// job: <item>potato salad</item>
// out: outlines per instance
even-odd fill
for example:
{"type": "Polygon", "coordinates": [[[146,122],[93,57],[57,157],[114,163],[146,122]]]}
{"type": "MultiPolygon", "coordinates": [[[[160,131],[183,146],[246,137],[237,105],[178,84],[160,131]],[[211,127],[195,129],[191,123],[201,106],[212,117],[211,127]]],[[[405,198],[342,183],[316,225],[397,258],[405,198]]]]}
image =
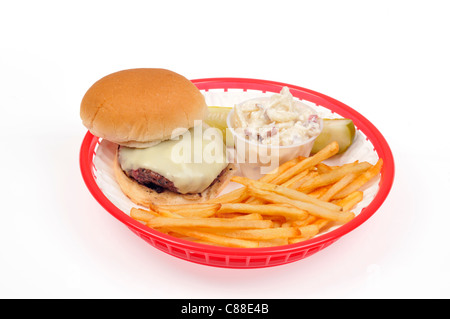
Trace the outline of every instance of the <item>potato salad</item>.
{"type": "Polygon", "coordinates": [[[275,145],[284,146],[303,143],[319,134],[321,129],[320,119],[316,113],[308,106],[294,99],[288,87],[283,87],[279,94],[275,94],[266,99],[259,99],[251,100],[235,106],[234,125],[237,132],[248,140],[265,145],[275,145]]]}

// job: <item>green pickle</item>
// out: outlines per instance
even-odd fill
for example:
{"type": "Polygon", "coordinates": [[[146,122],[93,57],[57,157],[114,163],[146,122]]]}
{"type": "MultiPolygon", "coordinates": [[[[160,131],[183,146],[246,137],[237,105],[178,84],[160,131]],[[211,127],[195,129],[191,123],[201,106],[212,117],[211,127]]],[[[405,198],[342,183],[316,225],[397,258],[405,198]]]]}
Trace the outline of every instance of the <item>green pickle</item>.
{"type": "Polygon", "coordinates": [[[227,134],[227,118],[229,113],[232,109],[232,107],[208,106],[208,115],[205,121],[209,126],[217,128],[222,132],[223,140],[227,147],[231,147],[235,145],[231,133],[227,134]]]}
{"type": "Polygon", "coordinates": [[[312,154],[316,153],[325,147],[325,146],[334,141],[337,141],[339,145],[339,154],[344,153],[353,142],[355,135],[355,127],[353,121],[350,119],[323,119],[323,129],[315,141],[311,152],[312,154]]]}

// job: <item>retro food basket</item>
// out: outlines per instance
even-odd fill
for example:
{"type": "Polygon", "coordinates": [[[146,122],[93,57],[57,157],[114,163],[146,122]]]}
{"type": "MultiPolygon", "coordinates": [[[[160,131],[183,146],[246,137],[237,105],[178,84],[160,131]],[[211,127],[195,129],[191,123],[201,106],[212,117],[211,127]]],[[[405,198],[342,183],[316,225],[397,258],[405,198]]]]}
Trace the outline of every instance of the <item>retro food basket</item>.
{"type": "Polygon", "coordinates": [[[192,242],[167,235],[150,228],[135,220],[113,203],[99,186],[97,182],[97,169],[94,164],[97,149],[102,140],[88,132],[85,136],[81,146],[80,155],[80,169],[87,188],[102,207],[136,234],[154,247],[170,255],[195,263],[212,266],[230,268],[258,268],[275,266],[293,262],[312,255],[330,245],[342,236],[350,232],[371,217],[382,204],[390,191],[394,176],[394,160],[390,149],[385,139],[375,126],[360,114],[348,106],[332,98],[317,92],[296,86],[278,82],[263,80],[240,78],[211,78],[191,80],[205,95],[211,92],[225,97],[232,92],[239,91],[240,96],[252,95],[256,92],[263,93],[279,93],[283,86],[287,86],[294,97],[301,100],[305,100],[324,108],[340,116],[352,119],[357,129],[371,144],[378,157],[383,158],[384,163],[382,169],[377,191],[370,203],[363,208],[353,220],[333,230],[300,243],[273,247],[255,248],[240,248],[222,247],[192,242]]]}

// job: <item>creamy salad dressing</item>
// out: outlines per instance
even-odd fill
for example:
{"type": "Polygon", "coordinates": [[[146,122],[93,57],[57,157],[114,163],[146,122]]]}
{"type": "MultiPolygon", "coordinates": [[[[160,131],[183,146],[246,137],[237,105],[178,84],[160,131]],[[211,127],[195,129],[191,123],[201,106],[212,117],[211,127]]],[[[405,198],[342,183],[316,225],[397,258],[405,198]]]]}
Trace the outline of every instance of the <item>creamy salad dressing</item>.
{"type": "Polygon", "coordinates": [[[315,112],[306,105],[298,101],[295,101],[288,87],[283,87],[280,93],[272,95],[269,99],[251,100],[235,106],[234,123],[234,127],[239,134],[251,141],[267,145],[278,145],[282,146],[302,143],[320,134],[320,120],[315,112]]]}
{"type": "Polygon", "coordinates": [[[119,161],[123,170],[126,171],[142,168],[151,170],[163,176],[174,183],[180,193],[184,194],[189,193],[199,193],[205,190],[223,170],[228,164],[226,158],[226,152],[220,132],[214,128],[201,127],[197,126],[192,128],[187,132],[178,138],[164,141],[154,146],[146,148],[137,148],[121,147],[119,154],[119,161]],[[213,129],[219,132],[215,137],[213,129]]]}

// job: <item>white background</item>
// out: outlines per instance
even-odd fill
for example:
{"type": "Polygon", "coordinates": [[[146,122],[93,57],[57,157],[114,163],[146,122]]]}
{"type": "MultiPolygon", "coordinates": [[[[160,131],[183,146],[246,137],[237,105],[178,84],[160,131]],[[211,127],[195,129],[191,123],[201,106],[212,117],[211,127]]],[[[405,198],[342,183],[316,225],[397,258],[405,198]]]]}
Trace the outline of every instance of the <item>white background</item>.
{"type": "Polygon", "coordinates": [[[0,297],[8,298],[450,298],[449,204],[450,162],[448,119],[450,74],[449,8],[446,1],[208,1],[186,1],[75,1],[70,4],[63,1],[7,1],[0,4],[0,49],[1,165],[0,297]],[[327,94],[356,109],[376,125],[390,144],[396,163],[395,181],[390,194],[376,214],[360,227],[311,257],[287,265],[264,269],[238,270],[208,267],[180,260],[157,250],[136,236],[110,215],[93,199],[82,181],[78,164],[79,147],[86,131],[79,117],[79,104],[84,93],[100,77],[118,70],[134,67],[161,67],[171,69],[191,79],[221,76],[259,78],[294,84],[327,94]]]}

